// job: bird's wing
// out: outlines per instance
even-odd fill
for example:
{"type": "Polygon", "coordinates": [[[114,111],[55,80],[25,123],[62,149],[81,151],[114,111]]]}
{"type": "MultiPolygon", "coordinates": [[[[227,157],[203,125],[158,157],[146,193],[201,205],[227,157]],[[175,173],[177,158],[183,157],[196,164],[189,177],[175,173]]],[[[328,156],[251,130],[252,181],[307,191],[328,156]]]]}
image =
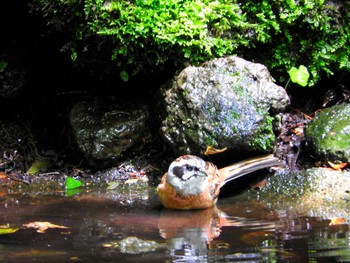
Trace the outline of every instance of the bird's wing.
{"type": "Polygon", "coordinates": [[[253,158],[246,160],[241,161],[223,168],[219,169],[219,173],[224,179],[223,184],[240,177],[258,170],[261,169],[273,166],[276,166],[281,164],[280,160],[272,154],[267,155],[253,158]]]}

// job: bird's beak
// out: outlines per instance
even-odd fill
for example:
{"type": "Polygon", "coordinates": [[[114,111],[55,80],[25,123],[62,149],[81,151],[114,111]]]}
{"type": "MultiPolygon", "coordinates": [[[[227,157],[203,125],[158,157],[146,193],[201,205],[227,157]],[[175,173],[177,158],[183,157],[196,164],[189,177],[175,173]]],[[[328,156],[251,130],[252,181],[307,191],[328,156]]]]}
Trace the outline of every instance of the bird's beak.
{"type": "Polygon", "coordinates": [[[207,177],[208,176],[206,172],[202,171],[197,171],[199,172],[195,174],[198,176],[203,177],[207,177]]]}

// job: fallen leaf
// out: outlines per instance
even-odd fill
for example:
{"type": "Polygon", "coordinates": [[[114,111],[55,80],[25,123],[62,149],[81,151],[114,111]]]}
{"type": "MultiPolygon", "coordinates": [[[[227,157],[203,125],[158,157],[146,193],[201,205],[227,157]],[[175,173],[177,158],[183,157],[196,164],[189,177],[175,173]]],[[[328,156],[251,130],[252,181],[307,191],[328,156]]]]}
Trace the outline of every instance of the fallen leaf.
{"type": "Polygon", "coordinates": [[[71,177],[67,177],[66,182],[66,184],[65,185],[67,190],[71,189],[75,189],[80,187],[81,185],[82,187],[82,182],[79,180],[77,180],[71,177]]]}
{"type": "Polygon", "coordinates": [[[0,235],[9,234],[11,234],[19,230],[19,228],[14,228],[6,227],[2,228],[4,227],[0,227],[0,235]]]}
{"type": "Polygon", "coordinates": [[[28,228],[32,228],[36,229],[38,233],[45,233],[46,230],[50,228],[68,229],[68,227],[59,225],[53,224],[49,222],[45,222],[38,221],[34,222],[31,222],[27,224],[23,224],[24,227],[28,228]]]}
{"type": "Polygon", "coordinates": [[[344,162],[346,163],[333,163],[329,161],[328,160],[328,164],[332,167],[331,168],[335,170],[340,170],[346,167],[348,163],[344,162]]]}
{"type": "Polygon", "coordinates": [[[331,226],[332,225],[339,225],[347,223],[345,222],[347,221],[343,218],[334,218],[332,219],[331,220],[331,221],[329,225],[331,226]]]}
{"type": "Polygon", "coordinates": [[[26,174],[31,175],[37,174],[43,172],[45,172],[55,165],[53,160],[48,158],[43,158],[45,159],[39,159],[34,162],[27,171],[26,174]]]}
{"type": "Polygon", "coordinates": [[[7,179],[7,176],[5,172],[0,171],[0,179],[7,179]]]}
{"type": "Polygon", "coordinates": [[[301,127],[297,127],[294,129],[294,133],[298,136],[303,134],[304,132],[303,128],[301,127]]]}
{"type": "Polygon", "coordinates": [[[222,149],[217,149],[213,147],[209,146],[208,146],[204,154],[207,156],[210,155],[221,153],[225,151],[227,151],[227,147],[226,147],[222,149]]]}

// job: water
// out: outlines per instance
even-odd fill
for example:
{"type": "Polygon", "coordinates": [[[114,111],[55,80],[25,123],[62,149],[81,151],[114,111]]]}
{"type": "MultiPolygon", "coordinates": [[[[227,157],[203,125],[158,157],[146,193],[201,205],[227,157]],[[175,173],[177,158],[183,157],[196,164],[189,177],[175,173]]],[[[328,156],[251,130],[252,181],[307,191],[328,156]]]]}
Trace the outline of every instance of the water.
{"type": "Polygon", "coordinates": [[[342,219],[335,219],[312,217],[297,211],[288,205],[288,207],[275,209],[272,204],[260,199],[256,192],[246,192],[238,196],[220,198],[216,208],[196,211],[175,211],[163,209],[159,204],[154,192],[154,188],[150,187],[141,191],[127,190],[122,193],[115,191],[83,191],[79,195],[67,196],[65,192],[39,193],[29,193],[25,191],[0,192],[0,230],[18,228],[13,234],[0,234],[0,262],[350,262],[350,249],[349,224],[342,219]],[[45,223],[40,227],[37,222],[50,222],[51,226],[45,223]]]}

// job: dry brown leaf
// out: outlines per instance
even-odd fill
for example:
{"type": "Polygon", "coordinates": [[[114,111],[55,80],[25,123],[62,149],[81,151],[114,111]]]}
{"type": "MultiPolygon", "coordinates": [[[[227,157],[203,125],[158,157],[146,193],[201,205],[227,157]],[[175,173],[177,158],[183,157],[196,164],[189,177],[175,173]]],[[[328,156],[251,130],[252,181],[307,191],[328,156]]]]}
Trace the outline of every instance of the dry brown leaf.
{"type": "Polygon", "coordinates": [[[49,222],[45,222],[38,221],[34,222],[31,222],[27,224],[23,224],[24,227],[28,228],[32,228],[36,229],[38,233],[45,233],[46,230],[50,228],[68,229],[68,227],[59,225],[53,224],[49,222]]]}
{"type": "Polygon", "coordinates": [[[329,161],[328,160],[328,164],[332,167],[331,168],[335,170],[340,170],[346,167],[348,163],[344,162],[346,163],[333,163],[329,161]]]}
{"type": "Polygon", "coordinates": [[[331,221],[329,225],[331,226],[332,225],[339,225],[347,223],[345,222],[347,221],[343,218],[334,218],[332,219],[331,220],[331,221]]]}
{"type": "Polygon", "coordinates": [[[303,128],[301,127],[297,127],[294,129],[294,133],[298,136],[303,134],[304,132],[303,128]]]}
{"type": "Polygon", "coordinates": [[[227,147],[226,147],[222,149],[217,149],[213,147],[209,146],[208,146],[204,154],[207,156],[215,154],[221,153],[227,150],[227,147]]]}

